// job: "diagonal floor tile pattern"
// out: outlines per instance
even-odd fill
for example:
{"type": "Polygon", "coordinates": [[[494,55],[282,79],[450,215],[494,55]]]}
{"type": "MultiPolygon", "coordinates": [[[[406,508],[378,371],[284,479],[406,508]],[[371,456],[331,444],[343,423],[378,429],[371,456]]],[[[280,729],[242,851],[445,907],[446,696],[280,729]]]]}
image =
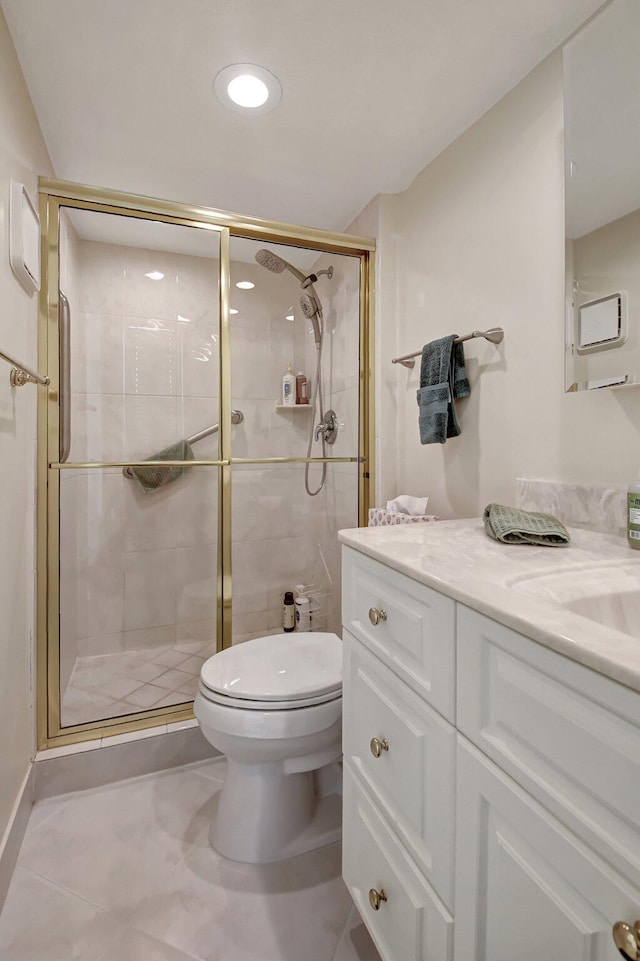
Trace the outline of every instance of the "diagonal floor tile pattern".
{"type": "Polygon", "coordinates": [[[111,717],[116,717],[150,709],[174,705],[193,700],[196,694],[201,667],[204,661],[215,653],[215,643],[194,641],[182,644],[88,656],[77,658],[70,678],[62,698],[62,718],[65,726],[111,717]]]}

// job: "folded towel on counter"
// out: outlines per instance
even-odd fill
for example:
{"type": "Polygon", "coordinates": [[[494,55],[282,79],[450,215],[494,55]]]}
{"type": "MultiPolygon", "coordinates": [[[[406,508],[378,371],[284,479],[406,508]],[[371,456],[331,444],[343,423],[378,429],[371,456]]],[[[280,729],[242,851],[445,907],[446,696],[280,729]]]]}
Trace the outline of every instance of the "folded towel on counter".
{"type": "Polygon", "coordinates": [[[461,432],[455,413],[453,399],[469,396],[470,388],[466,375],[463,344],[455,344],[456,333],[431,342],[423,347],[421,364],[420,387],[417,392],[417,401],[419,408],[419,420],[420,440],[423,445],[434,443],[444,444],[449,437],[458,436],[461,432]]]}
{"type": "MultiPolygon", "coordinates": [[[[178,479],[183,473],[186,468],[179,466],[152,466],[147,468],[139,467],[131,467],[131,474],[137,481],[144,493],[152,492],[178,479]]],[[[191,446],[188,441],[184,439],[145,459],[150,460],[195,460],[191,446]]]]}
{"type": "Polygon", "coordinates": [[[425,515],[428,502],[428,497],[421,498],[408,495],[399,495],[394,499],[387,501],[386,509],[391,512],[402,513],[413,516],[425,515]]]}
{"type": "Polygon", "coordinates": [[[570,536],[564,525],[551,514],[531,512],[493,503],[484,508],[483,519],[486,533],[491,537],[505,544],[530,544],[538,546],[562,547],[570,543],[570,536]]]}

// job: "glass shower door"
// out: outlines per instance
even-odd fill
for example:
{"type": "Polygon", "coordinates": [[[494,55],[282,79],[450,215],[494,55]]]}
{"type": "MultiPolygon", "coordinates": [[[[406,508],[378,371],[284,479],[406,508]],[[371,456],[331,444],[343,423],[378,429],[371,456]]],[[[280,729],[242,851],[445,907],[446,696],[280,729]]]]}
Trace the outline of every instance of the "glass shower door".
{"type": "MultiPolygon", "coordinates": [[[[219,233],[176,224],[86,210],[62,208],[60,232],[60,287],[68,303],[68,391],[61,390],[60,424],[68,421],[68,445],[60,444],[60,465],[51,472],[59,486],[59,606],[57,662],[50,667],[59,684],[59,728],[88,725],[185,704],[194,698],[201,662],[216,650],[218,582],[218,465],[189,466],[194,461],[219,461],[219,233]],[[173,466],[127,467],[122,463],[150,460],[178,462],[173,466]]],[[[60,340],[63,362],[66,343],[60,340]]]]}
{"type": "Polygon", "coordinates": [[[232,528],[233,616],[230,635],[233,643],[282,631],[284,593],[302,585],[310,599],[311,629],[341,633],[341,568],[338,530],[358,525],[359,463],[360,331],[360,257],[287,245],[231,237],[231,309],[230,325],[232,406],[244,410],[244,421],[232,434],[232,528]],[[289,405],[283,397],[283,378],[290,364],[299,389],[289,405]],[[322,441],[323,416],[335,411],[335,442],[322,441]]]}

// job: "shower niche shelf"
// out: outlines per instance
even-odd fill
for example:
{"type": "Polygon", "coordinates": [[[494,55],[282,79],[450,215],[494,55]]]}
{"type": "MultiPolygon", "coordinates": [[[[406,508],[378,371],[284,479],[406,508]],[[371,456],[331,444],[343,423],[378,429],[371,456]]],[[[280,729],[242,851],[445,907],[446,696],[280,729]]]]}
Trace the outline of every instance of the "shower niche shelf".
{"type": "Polygon", "coordinates": [[[312,409],[312,405],[308,404],[297,404],[293,405],[276,405],[276,411],[291,411],[295,410],[302,411],[309,411],[312,409]]]}

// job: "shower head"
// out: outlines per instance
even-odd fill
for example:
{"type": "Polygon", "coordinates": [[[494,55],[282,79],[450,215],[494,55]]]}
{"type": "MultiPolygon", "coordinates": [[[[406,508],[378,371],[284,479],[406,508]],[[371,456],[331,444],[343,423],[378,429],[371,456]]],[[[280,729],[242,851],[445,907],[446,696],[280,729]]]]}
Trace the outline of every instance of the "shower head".
{"type": "Polygon", "coordinates": [[[319,349],[322,341],[322,336],[320,326],[321,309],[318,300],[312,294],[306,293],[300,297],[300,306],[304,315],[312,324],[316,348],[319,349]]]}
{"type": "Polygon", "coordinates": [[[278,274],[287,269],[296,277],[301,284],[306,280],[305,275],[303,274],[285,260],[270,250],[263,248],[256,253],[255,258],[256,262],[270,271],[278,274]]]}
{"type": "Polygon", "coordinates": [[[304,294],[300,299],[300,306],[304,315],[308,319],[312,319],[317,314],[318,310],[317,302],[314,297],[308,294],[304,294]]]}
{"type": "Polygon", "coordinates": [[[322,307],[313,285],[322,274],[331,278],[333,273],[333,267],[306,276],[273,251],[263,248],[256,253],[255,258],[257,263],[274,273],[279,274],[288,269],[297,279],[305,292],[300,299],[300,305],[304,315],[312,324],[316,348],[319,349],[322,343],[321,323],[322,319],[322,307]]]}

